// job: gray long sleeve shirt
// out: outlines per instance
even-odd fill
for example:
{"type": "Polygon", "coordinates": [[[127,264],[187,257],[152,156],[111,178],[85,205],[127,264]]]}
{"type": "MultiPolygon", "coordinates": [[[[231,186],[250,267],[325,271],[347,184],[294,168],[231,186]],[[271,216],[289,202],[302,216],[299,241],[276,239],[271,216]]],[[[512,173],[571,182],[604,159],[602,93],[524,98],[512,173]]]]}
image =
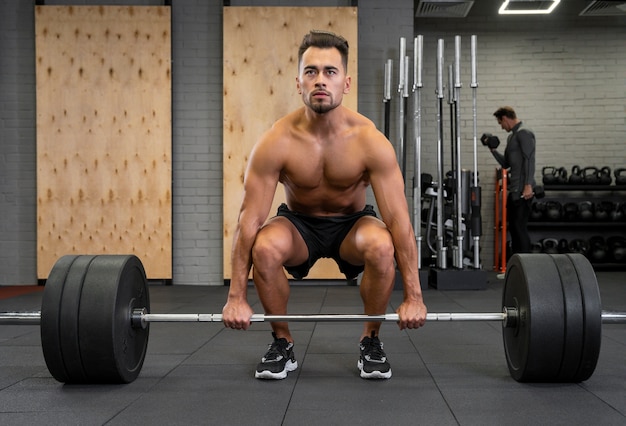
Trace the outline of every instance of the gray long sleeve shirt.
{"type": "Polygon", "coordinates": [[[503,155],[496,150],[491,151],[494,157],[502,167],[509,170],[508,190],[510,194],[517,192],[521,197],[525,185],[530,184],[533,188],[535,184],[534,176],[535,172],[535,151],[536,143],[534,134],[532,130],[524,126],[520,121],[511,131],[507,138],[507,144],[503,155]]]}

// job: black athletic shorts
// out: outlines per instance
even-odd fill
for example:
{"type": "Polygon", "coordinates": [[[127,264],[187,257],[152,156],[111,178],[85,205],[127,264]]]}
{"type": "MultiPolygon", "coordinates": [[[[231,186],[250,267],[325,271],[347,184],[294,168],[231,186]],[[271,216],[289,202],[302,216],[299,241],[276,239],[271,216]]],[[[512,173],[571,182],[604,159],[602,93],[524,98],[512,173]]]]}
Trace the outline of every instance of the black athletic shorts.
{"type": "Polygon", "coordinates": [[[341,259],[339,253],[341,244],[357,220],[365,216],[377,217],[372,205],[366,205],[362,211],[348,215],[324,217],[306,215],[291,211],[284,202],[278,209],[277,216],[284,216],[293,223],[303,238],[309,250],[309,259],[301,265],[284,268],[296,279],[301,279],[307,276],[311,268],[319,258],[331,258],[335,260],[341,272],[345,274],[348,279],[353,279],[364,270],[364,265],[353,265],[341,259]]]}

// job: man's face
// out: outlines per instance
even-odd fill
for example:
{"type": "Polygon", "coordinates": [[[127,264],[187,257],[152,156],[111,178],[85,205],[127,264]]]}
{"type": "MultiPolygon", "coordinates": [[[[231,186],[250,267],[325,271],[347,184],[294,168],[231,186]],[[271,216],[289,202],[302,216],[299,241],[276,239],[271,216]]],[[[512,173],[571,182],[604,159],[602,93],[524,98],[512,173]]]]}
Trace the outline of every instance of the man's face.
{"type": "Polygon", "coordinates": [[[510,132],[513,126],[511,124],[512,120],[505,116],[496,120],[499,122],[497,123],[500,124],[501,128],[507,132],[510,132]]]}
{"type": "Polygon", "coordinates": [[[339,51],[335,48],[324,48],[310,47],[303,53],[297,80],[297,88],[302,97],[304,104],[317,113],[322,114],[332,110],[341,104],[343,95],[349,93],[350,79],[346,74],[339,51]]]}

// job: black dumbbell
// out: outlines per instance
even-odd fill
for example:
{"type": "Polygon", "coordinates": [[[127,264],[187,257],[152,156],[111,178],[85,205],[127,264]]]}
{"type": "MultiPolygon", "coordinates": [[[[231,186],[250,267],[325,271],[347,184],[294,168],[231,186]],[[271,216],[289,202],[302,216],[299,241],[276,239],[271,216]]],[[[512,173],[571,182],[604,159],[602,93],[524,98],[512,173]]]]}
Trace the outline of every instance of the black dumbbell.
{"type": "Polygon", "coordinates": [[[481,142],[484,146],[488,146],[491,149],[495,149],[499,146],[500,142],[499,138],[489,133],[485,133],[480,137],[481,142]]]}
{"type": "Polygon", "coordinates": [[[545,197],[545,191],[543,186],[541,185],[536,185],[533,189],[534,198],[541,199],[545,197]]]}

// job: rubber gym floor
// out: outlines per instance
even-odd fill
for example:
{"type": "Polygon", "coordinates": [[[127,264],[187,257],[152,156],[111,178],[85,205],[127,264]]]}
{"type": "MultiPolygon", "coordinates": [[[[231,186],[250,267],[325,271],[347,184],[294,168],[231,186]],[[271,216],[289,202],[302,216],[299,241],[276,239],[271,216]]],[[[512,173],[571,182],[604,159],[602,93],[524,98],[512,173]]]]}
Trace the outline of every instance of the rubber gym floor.
{"type": "MultiPolygon", "coordinates": [[[[135,424],[158,425],[462,425],[626,425],[626,325],[603,325],[602,346],[597,367],[591,379],[581,383],[518,383],[510,377],[506,364],[499,322],[430,322],[421,330],[399,331],[395,323],[383,323],[381,337],[393,369],[393,378],[383,381],[361,380],[357,370],[359,323],[306,323],[291,323],[299,368],[282,381],[263,381],[253,378],[254,368],[271,340],[269,324],[256,322],[248,332],[225,329],[220,323],[151,323],[148,351],[138,380],[126,385],[62,385],[49,375],[42,355],[38,325],[1,325],[0,330],[0,425],[120,425],[135,424]]],[[[362,313],[358,288],[332,281],[292,285],[290,313],[362,313]]],[[[157,313],[219,313],[225,300],[227,287],[187,286],[150,285],[151,311],[157,313]]],[[[503,281],[490,272],[487,290],[457,291],[424,290],[424,297],[430,312],[500,312],[503,281]]],[[[600,271],[598,275],[604,310],[626,311],[626,272],[600,271]]],[[[40,310],[41,291],[35,291],[0,300],[0,311],[40,310]]],[[[263,312],[253,287],[249,289],[249,299],[256,312],[263,312]]],[[[394,291],[388,312],[393,312],[402,299],[402,291],[394,291]]]]}

